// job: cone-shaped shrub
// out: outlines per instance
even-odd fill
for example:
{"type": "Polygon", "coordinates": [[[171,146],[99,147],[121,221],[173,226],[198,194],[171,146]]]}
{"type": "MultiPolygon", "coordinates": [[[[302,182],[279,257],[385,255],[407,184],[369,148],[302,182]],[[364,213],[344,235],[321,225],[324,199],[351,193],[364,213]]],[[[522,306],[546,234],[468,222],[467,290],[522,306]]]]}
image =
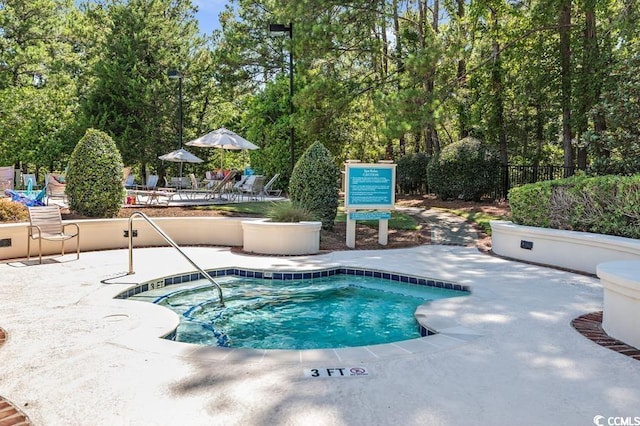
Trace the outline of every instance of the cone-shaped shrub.
{"type": "Polygon", "coordinates": [[[66,179],[67,183],[66,190],[70,210],[79,214],[91,217],[115,217],[120,209],[124,196],[124,189],[122,181],[123,161],[115,143],[109,135],[94,129],[88,129],[83,138],[79,141],[70,157],[66,179]]]}
{"type": "Polygon", "coordinates": [[[293,205],[310,211],[315,219],[321,221],[323,228],[328,229],[332,228],[337,213],[339,188],[339,169],[331,153],[319,142],[314,142],[304,153],[295,165],[289,185],[289,196],[293,205]]]}

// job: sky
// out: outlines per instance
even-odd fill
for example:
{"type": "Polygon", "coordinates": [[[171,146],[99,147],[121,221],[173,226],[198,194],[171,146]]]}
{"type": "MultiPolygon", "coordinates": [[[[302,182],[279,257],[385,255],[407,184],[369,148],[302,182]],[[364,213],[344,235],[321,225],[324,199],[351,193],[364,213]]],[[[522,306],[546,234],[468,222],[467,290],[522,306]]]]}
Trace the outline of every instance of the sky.
{"type": "Polygon", "coordinates": [[[201,32],[209,34],[215,29],[219,28],[218,14],[224,9],[224,6],[229,2],[226,0],[194,0],[193,4],[197,6],[198,10],[196,16],[199,22],[201,32]]]}

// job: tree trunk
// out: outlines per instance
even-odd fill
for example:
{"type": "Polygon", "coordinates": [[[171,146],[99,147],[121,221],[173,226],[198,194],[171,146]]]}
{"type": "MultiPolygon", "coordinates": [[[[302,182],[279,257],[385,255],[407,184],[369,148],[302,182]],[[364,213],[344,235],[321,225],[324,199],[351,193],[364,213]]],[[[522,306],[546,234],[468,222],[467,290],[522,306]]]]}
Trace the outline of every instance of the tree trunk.
{"type": "MultiPolygon", "coordinates": [[[[578,136],[583,135],[588,129],[589,114],[591,109],[597,101],[600,93],[601,74],[598,69],[599,55],[596,34],[595,0],[586,0],[584,3],[584,14],[585,22],[583,38],[583,45],[582,68],[580,76],[581,86],[579,108],[579,116],[577,122],[577,128],[578,136]]],[[[587,147],[580,146],[577,151],[577,165],[579,169],[584,170],[587,166],[587,147]]]]}
{"type": "Polygon", "coordinates": [[[534,163],[537,167],[542,157],[542,150],[544,143],[544,121],[542,115],[542,105],[538,100],[535,105],[535,121],[536,125],[535,132],[536,143],[537,143],[536,149],[536,153],[534,163]]]}
{"type": "MultiPolygon", "coordinates": [[[[468,114],[466,98],[464,96],[458,105],[458,117],[460,136],[461,139],[469,136],[468,121],[468,114]]],[[[464,57],[458,59],[457,70],[457,80],[459,91],[464,92],[467,86],[467,78],[466,61],[464,57]]],[[[457,0],[457,11],[458,25],[462,26],[464,21],[465,9],[465,4],[464,0],[457,0]]]]}
{"type": "MultiPolygon", "coordinates": [[[[388,51],[388,43],[387,34],[386,21],[384,18],[380,20],[381,30],[380,30],[382,41],[383,52],[382,57],[382,70],[384,79],[388,74],[388,60],[389,56],[388,51]]],[[[384,12],[386,0],[381,0],[380,4],[381,12],[384,12]]],[[[383,17],[385,13],[381,13],[383,17]]]]}
{"type": "Polygon", "coordinates": [[[561,80],[561,97],[562,119],[562,137],[564,153],[564,157],[565,177],[572,174],[571,170],[574,164],[573,157],[572,133],[571,124],[571,102],[572,92],[570,60],[571,58],[570,41],[571,33],[571,0],[562,0],[559,20],[560,50],[561,80]]]}
{"type": "Polygon", "coordinates": [[[498,18],[497,11],[491,7],[491,12],[493,28],[493,36],[492,47],[493,63],[491,75],[492,81],[494,104],[494,116],[493,123],[496,127],[501,165],[505,167],[508,162],[507,140],[505,131],[504,120],[504,107],[503,84],[503,74],[500,50],[500,45],[497,39],[498,23],[498,18]]]}

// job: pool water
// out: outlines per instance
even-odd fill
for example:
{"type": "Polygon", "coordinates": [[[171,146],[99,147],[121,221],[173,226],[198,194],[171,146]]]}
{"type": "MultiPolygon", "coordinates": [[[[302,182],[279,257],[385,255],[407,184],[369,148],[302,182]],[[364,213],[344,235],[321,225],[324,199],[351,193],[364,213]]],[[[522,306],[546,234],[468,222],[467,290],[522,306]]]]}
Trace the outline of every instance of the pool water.
{"type": "Polygon", "coordinates": [[[308,349],[352,347],[387,343],[421,337],[420,328],[413,315],[417,307],[430,300],[467,295],[467,292],[396,282],[378,278],[347,275],[335,275],[330,277],[302,280],[280,280],[227,277],[216,279],[222,286],[226,307],[220,307],[216,291],[207,281],[192,283],[182,288],[164,289],[164,295],[141,293],[132,299],[152,300],[157,304],[168,307],[180,315],[181,320],[177,332],[176,341],[218,346],[266,349],[308,349]]]}

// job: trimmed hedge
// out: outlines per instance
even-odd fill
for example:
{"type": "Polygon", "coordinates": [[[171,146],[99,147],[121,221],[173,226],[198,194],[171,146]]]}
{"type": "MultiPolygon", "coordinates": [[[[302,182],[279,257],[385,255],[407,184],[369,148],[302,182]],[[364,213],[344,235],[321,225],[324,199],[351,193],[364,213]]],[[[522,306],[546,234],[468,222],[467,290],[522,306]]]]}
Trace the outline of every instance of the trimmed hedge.
{"type": "Polygon", "coordinates": [[[589,232],[640,239],[640,175],[628,176],[609,175],[597,177],[576,176],[569,178],[536,183],[514,188],[509,191],[509,200],[513,222],[522,225],[589,232]]]}
{"type": "Polygon", "coordinates": [[[428,193],[428,188],[427,169],[430,159],[427,154],[419,152],[404,156],[397,161],[396,182],[401,193],[406,194],[421,194],[428,193]]]}
{"type": "Polygon", "coordinates": [[[443,200],[459,199],[478,201],[485,195],[491,194],[500,175],[500,164],[498,155],[475,138],[468,137],[444,147],[441,152],[433,156],[427,167],[429,189],[436,194],[443,200]]]}
{"type": "Polygon", "coordinates": [[[69,199],[69,206],[70,210],[79,214],[90,217],[115,217],[118,213],[122,204],[125,192],[122,180],[123,161],[114,141],[109,135],[94,129],[88,129],[76,146],[70,158],[66,177],[67,185],[65,191],[69,199]]]}
{"type": "Polygon", "coordinates": [[[332,229],[337,212],[339,200],[339,181],[340,171],[331,153],[319,142],[314,142],[303,154],[295,165],[289,185],[289,197],[294,207],[308,210],[313,215],[314,219],[322,222],[323,229],[332,229]]]}

